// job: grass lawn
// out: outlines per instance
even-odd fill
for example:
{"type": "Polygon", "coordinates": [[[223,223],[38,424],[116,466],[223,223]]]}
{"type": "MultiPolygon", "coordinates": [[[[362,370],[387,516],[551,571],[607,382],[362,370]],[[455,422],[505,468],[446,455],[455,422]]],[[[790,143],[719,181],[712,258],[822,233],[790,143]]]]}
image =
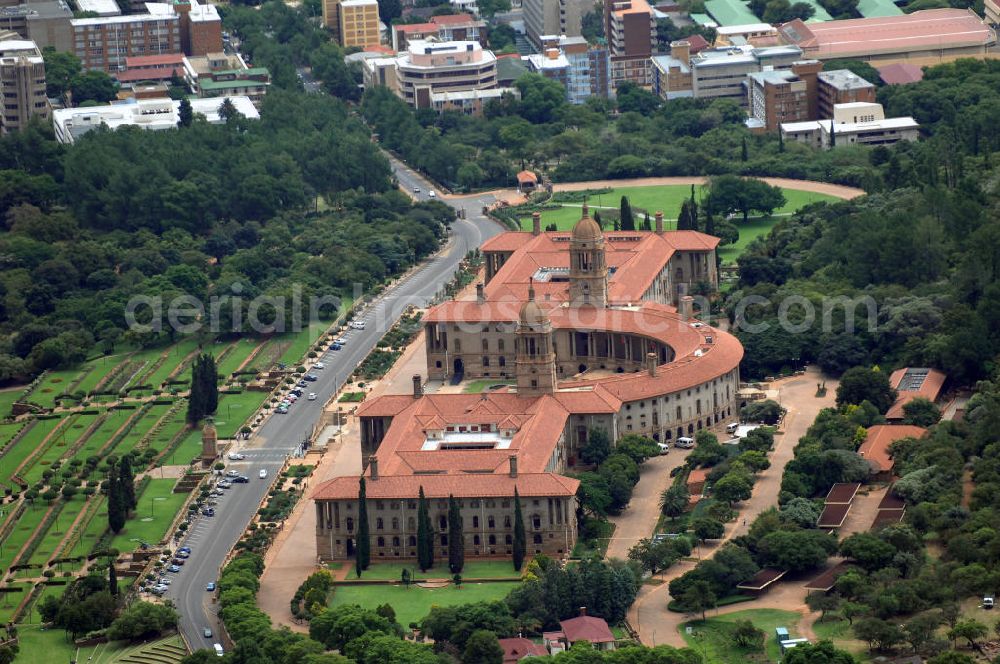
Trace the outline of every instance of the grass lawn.
{"type": "Polygon", "coordinates": [[[238,394],[220,394],[215,423],[219,439],[232,438],[244,424],[247,419],[269,396],[269,392],[245,390],[238,394]]]}
{"type": "Polygon", "coordinates": [[[44,420],[37,420],[13,448],[9,449],[0,459],[0,469],[5,480],[10,477],[18,467],[31,453],[35,451],[47,435],[60,423],[61,419],[48,419],[44,420]]]}
{"type": "MultiPolygon", "coordinates": [[[[202,448],[201,431],[197,429],[192,429],[182,438],[176,449],[162,458],[159,465],[186,465],[197,456],[199,456],[202,448]]],[[[159,445],[157,449],[163,449],[163,445],[159,445]]]]}
{"type": "Polygon", "coordinates": [[[374,609],[385,603],[391,604],[396,613],[397,621],[406,628],[410,623],[419,621],[428,614],[433,606],[451,606],[460,604],[503,599],[519,583],[515,582],[496,582],[464,584],[459,589],[452,585],[436,589],[428,589],[412,586],[408,589],[401,586],[337,586],[331,603],[332,607],[343,604],[357,604],[365,608],[374,609]]]}
{"type": "Polygon", "coordinates": [[[18,553],[40,526],[48,508],[41,499],[35,501],[35,505],[28,505],[3,543],[2,552],[0,556],[0,568],[5,569],[10,567],[18,553]]]}
{"type": "Polygon", "coordinates": [[[223,376],[228,380],[233,372],[234,373],[246,359],[262,342],[262,340],[250,337],[237,340],[233,347],[226,355],[218,366],[218,373],[223,376]]]}
{"type": "Polygon", "coordinates": [[[364,392],[344,392],[340,397],[337,402],[354,403],[361,402],[364,400],[366,393],[364,392]]]}
{"type": "Polygon", "coordinates": [[[142,382],[157,388],[166,380],[170,374],[185,358],[189,354],[197,349],[197,340],[193,337],[188,337],[170,347],[169,349],[161,349],[161,354],[169,350],[169,355],[160,366],[145,375],[142,382]]]}
{"type": "Polygon", "coordinates": [[[115,448],[115,453],[121,455],[131,452],[159,420],[166,415],[171,407],[169,404],[152,404],[142,417],[135,422],[128,432],[124,435],[115,448]]]}
{"type": "Polygon", "coordinates": [[[849,651],[860,656],[868,653],[868,648],[866,643],[855,638],[848,621],[829,615],[825,620],[813,623],[813,630],[818,639],[824,639],[832,641],[838,647],[849,651]]]}
{"type": "Polygon", "coordinates": [[[749,244],[757,238],[766,235],[781,217],[760,217],[750,219],[745,224],[741,221],[736,222],[739,233],[739,239],[735,243],[719,247],[718,253],[723,264],[735,263],[737,258],[744,252],[749,244]]]}
{"type": "Polygon", "coordinates": [[[49,441],[48,446],[41,455],[37,457],[30,467],[23,470],[20,474],[28,483],[32,485],[42,479],[43,472],[67,453],[68,449],[75,445],[82,437],[97,416],[93,415],[79,414],[81,415],[69,415],[71,419],[62,426],[57,434],[49,441]]]}
{"type": "MultiPolygon", "coordinates": [[[[32,617],[33,625],[18,625],[19,651],[14,664],[36,664],[42,662],[58,663],[71,661],[76,658],[77,649],[67,637],[64,631],[60,629],[43,629],[38,623],[40,619],[36,612],[32,617]]],[[[76,661],[87,661],[81,650],[82,659],[76,661]]]]}
{"type": "Polygon", "coordinates": [[[85,502],[83,494],[75,496],[68,502],[60,498],[56,506],[57,512],[55,518],[50,524],[44,534],[42,534],[39,543],[31,557],[27,562],[33,564],[40,564],[44,565],[55,552],[65,535],[73,520],[82,508],[85,502]]]}
{"type": "Polygon", "coordinates": [[[66,553],[70,555],[77,555],[86,554],[92,552],[97,541],[104,533],[107,529],[107,510],[106,499],[102,497],[94,497],[99,501],[91,516],[89,521],[85,524],[85,528],[78,544],[74,546],[72,550],[66,553]]]}
{"type": "Polygon", "coordinates": [[[704,622],[697,620],[684,623],[679,628],[688,646],[701,653],[708,664],[728,664],[732,662],[745,661],[752,652],[736,646],[730,636],[735,622],[742,620],[749,620],[758,628],[764,631],[766,652],[769,659],[774,662],[779,660],[779,647],[775,635],[775,627],[782,626],[788,628],[791,638],[796,638],[795,628],[800,618],[798,613],[772,609],[751,609],[709,618],[704,622]],[[693,633],[689,635],[685,629],[688,625],[693,628],[693,633]]]}
{"type": "Polygon", "coordinates": [[[55,397],[68,389],[72,384],[76,380],[80,377],[82,371],[78,370],[67,370],[50,372],[28,397],[28,401],[36,403],[45,407],[53,407],[55,404],[55,397]]]}
{"type": "Polygon", "coordinates": [[[23,387],[15,387],[7,390],[0,391],[0,417],[4,417],[10,414],[12,405],[16,401],[23,391],[23,387]]]}
{"type": "MultiPolygon", "coordinates": [[[[402,569],[409,569],[413,579],[450,579],[452,575],[447,568],[446,561],[438,561],[437,565],[426,572],[422,572],[414,565],[399,563],[383,563],[373,562],[366,571],[362,573],[361,579],[373,579],[400,580],[402,569]]],[[[465,563],[462,573],[463,578],[508,578],[520,576],[513,568],[512,562],[506,561],[471,561],[465,563]]],[[[356,579],[352,564],[348,580],[356,579]]]]}
{"type": "Polygon", "coordinates": [[[12,592],[0,594],[0,620],[4,624],[10,622],[17,607],[20,603],[32,590],[34,584],[28,583],[10,583],[5,586],[8,588],[18,588],[21,592],[12,592]]]}
{"type": "MultiPolygon", "coordinates": [[[[333,318],[325,320],[312,320],[309,325],[298,332],[284,335],[278,339],[281,351],[276,361],[288,365],[295,365],[299,363],[323,333],[327,331],[337,320],[333,318]]],[[[338,319],[353,306],[353,297],[343,297],[337,315],[338,319]]]]}
{"type": "Polygon", "coordinates": [[[140,545],[132,539],[139,539],[154,545],[162,539],[188,494],[182,493],[175,494],[171,491],[177,480],[170,478],[165,479],[152,479],[137,500],[138,504],[136,516],[127,521],[123,530],[111,540],[110,546],[120,551],[131,551],[140,545]]]}
{"type": "Polygon", "coordinates": [[[486,391],[494,385],[513,385],[515,381],[507,381],[499,379],[480,379],[476,380],[470,381],[464,386],[463,392],[467,393],[480,393],[486,391]]]}

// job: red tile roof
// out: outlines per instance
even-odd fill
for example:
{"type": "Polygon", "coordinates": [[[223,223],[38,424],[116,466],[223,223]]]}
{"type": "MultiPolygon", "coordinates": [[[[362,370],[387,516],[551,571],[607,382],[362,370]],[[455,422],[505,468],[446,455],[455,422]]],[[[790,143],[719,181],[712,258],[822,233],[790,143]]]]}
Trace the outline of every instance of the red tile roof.
{"type": "Polygon", "coordinates": [[[528,639],[522,638],[504,638],[498,640],[500,645],[504,652],[503,660],[504,664],[511,664],[525,657],[532,656],[547,656],[549,653],[543,645],[534,643],[528,639]]]}
{"type": "Polygon", "coordinates": [[[996,40],[996,34],[970,9],[926,9],[897,16],[850,19],[805,24],[800,18],[778,26],[779,34],[786,43],[799,45],[803,50],[805,57],[827,58],[884,54],[904,54],[925,50],[941,50],[966,46],[982,46],[996,40]]]}
{"type": "Polygon", "coordinates": [[[471,14],[465,13],[461,13],[457,14],[432,16],[430,20],[433,24],[440,25],[456,25],[476,22],[476,20],[471,14]]]}
{"type": "Polygon", "coordinates": [[[927,430],[921,427],[910,425],[874,425],[868,429],[866,438],[858,450],[858,454],[867,459],[878,472],[892,471],[894,465],[889,453],[889,447],[894,442],[908,437],[919,438],[925,435],[927,430]]]}
{"type": "Polygon", "coordinates": [[[175,75],[179,77],[183,77],[183,70],[179,68],[172,69],[166,68],[152,67],[154,68],[137,68],[124,71],[114,72],[113,77],[121,83],[131,83],[150,80],[165,80],[170,79],[175,75]]]}
{"type": "Polygon", "coordinates": [[[438,25],[434,23],[418,23],[414,24],[405,24],[395,25],[394,28],[397,32],[401,32],[405,34],[412,34],[437,33],[438,29],[438,25]]]}
{"type": "MultiPolygon", "coordinates": [[[[391,476],[380,476],[376,481],[366,477],[366,494],[368,499],[400,499],[416,497],[422,487],[428,499],[446,498],[450,496],[486,498],[497,497],[512,497],[515,487],[521,497],[575,496],[580,481],[554,473],[519,474],[515,479],[508,475],[488,474],[395,475],[391,476]]],[[[359,492],[359,477],[337,477],[319,485],[311,495],[312,500],[346,500],[357,497],[359,492]]]]}
{"type": "Polygon", "coordinates": [[[905,513],[905,509],[879,509],[872,523],[871,529],[874,529],[888,525],[895,524],[901,522],[905,513]]]}
{"type": "Polygon", "coordinates": [[[708,47],[709,43],[705,38],[697,34],[693,34],[684,38],[684,41],[688,42],[690,49],[690,53],[693,55],[708,47]]]}
{"type": "Polygon", "coordinates": [[[615,638],[606,621],[601,618],[590,616],[581,616],[560,622],[561,630],[570,644],[583,640],[593,643],[600,643],[613,642],[615,638]]]}
{"type": "Polygon", "coordinates": [[[924,75],[922,68],[916,65],[908,63],[896,63],[876,68],[881,78],[886,85],[899,85],[913,83],[921,81],[924,75]]]}
{"type": "Polygon", "coordinates": [[[184,53],[176,53],[174,54],[165,54],[142,56],[133,56],[125,58],[126,68],[127,69],[172,65],[183,66],[184,53]]]}
{"type": "Polygon", "coordinates": [[[538,179],[536,174],[527,170],[517,173],[517,179],[519,183],[537,183],[538,179]]]}
{"type": "Polygon", "coordinates": [[[920,397],[932,401],[936,401],[947,378],[946,374],[936,369],[914,368],[906,367],[893,372],[890,377],[890,385],[898,391],[897,399],[887,412],[885,417],[889,420],[901,420],[905,417],[904,406],[914,399],[920,397]],[[919,376],[926,374],[921,381],[919,376]]]}

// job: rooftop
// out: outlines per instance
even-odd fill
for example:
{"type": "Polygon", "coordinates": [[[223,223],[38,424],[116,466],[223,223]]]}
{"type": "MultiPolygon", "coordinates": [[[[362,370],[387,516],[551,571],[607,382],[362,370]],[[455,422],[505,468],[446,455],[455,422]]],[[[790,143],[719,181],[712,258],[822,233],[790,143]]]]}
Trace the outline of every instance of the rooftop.
{"type": "Polygon", "coordinates": [[[817,521],[817,527],[824,528],[841,528],[851,508],[851,503],[837,503],[835,504],[826,504],[822,512],[817,521]]]}
{"type": "Polygon", "coordinates": [[[707,12],[719,26],[741,26],[761,23],[760,19],[750,11],[746,4],[740,0],[706,0],[704,4],[707,12]]]}
{"type": "Polygon", "coordinates": [[[571,619],[560,621],[561,631],[571,644],[581,640],[585,640],[593,644],[614,642],[615,638],[606,621],[602,618],[584,615],[571,619]]]}
{"type": "Polygon", "coordinates": [[[860,15],[865,18],[873,18],[895,16],[903,15],[903,11],[891,0],[859,0],[857,6],[857,10],[860,15]]]}
{"type": "Polygon", "coordinates": [[[886,418],[890,420],[901,420],[904,416],[904,406],[915,398],[924,398],[932,402],[937,400],[947,377],[943,372],[930,368],[903,368],[892,373],[890,377],[890,384],[897,392],[897,398],[895,402],[886,413],[886,418]]]}
{"type": "Polygon", "coordinates": [[[887,85],[894,85],[914,83],[923,80],[923,69],[919,66],[908,63],[896,63],[877,68],[881,79],[887,85]]]}
{"type": "Polygon", "coordinates": [[[504,652],[503,660],[504,664],[513,664],[525,657],[532,656],[547,657],[549,653],[544,645],[537,644],[525,638],[503,638],[498,640],[500,645],[504,652]]]}
{"type": "Polygon", "coordinates": [[[79,11],[95,12],[102,16],[111,16],[120,15],[121,11],[116,0],[75,0],[79,11]]]}
{"type": "Polygon", "coordinates": [[[860,488],[860,483],[837,483],[832,486],[825,499],[825,504],[842,504],[851,503],[860,488]]]}
{"type": "Polygon", "coordinates": [[[883,472],[892,471],[894,465],[889,449],[892,443],[907,438],[921,438],[926,434],[927,430],[921,427],[910,425],[875,425],[869,428],[865,439],[858,450],[858,454],[869,461],[875,472],[883,472]]]}
{"type": "Polygon", "coordinates": [[[874,88],[874,84],[870,82],[851,71],[846,69],[824,71],[818,72],[818,78],[827,84],[839,90],[853,90],[869,88],[874,88]]]}

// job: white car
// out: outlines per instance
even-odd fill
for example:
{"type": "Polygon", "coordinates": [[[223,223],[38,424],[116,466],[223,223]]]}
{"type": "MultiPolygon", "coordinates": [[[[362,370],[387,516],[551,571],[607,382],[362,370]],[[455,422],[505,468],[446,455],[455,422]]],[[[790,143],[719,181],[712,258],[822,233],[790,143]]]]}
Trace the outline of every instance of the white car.
{"type": "Polygon", "coordinates": [[[365,321],[351,321],[350,326],[352,329],[363,330],[365,329],[365,321]]]}
{"type": "Polygon", "coordinates": [[[325,369],[325,364],[322,362],[318,362],[314,365],[314,369],[321,370],[325,369]]]}
{"type": "Polygon", "coordinates": [[[431,189],[428,193],[428,196],[431,198],[435,198],[436,196],[435,192],[432,190],[431,189]]]}
{"type": "Polygon", "coordinates": [[[657,444],[659,448],[661,456],[663,454],[667,454],[669,451],[669,444],[667,443],[659,442],[657,444]]]}
{"type": "Polygon", "coordinates": [[[262,479],[266,479],[268,474],[266,469],[261,469],[259,472],[259,478],[262,479]]]}
{"type": "Polygon", "coordinates": [[[228,459],[233,461],[242,460],[246,459],[244,454],[233,452],[228,453],[228,459]]]}
{"type": "Polygon", "coordinates": [[[315,393],[309,393],[308,396],[308,400],[312,401],[317,399],[317,394],[315,393]]]}

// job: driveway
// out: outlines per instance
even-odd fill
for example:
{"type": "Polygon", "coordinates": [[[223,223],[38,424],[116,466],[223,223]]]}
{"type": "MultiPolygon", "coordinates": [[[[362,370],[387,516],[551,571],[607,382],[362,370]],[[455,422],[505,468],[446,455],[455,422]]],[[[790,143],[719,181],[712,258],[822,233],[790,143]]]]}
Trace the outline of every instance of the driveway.
{"type": "Polygon", "coordinates": [[[634,490],[630,503],[621,515],[609,519],[616,528],[608,547],[607,558],[626,559],[628,552],[639,540],[650,537],[660,515],[660,495],[672,482],[670,475],[672,469],[682,465],[691,451],[674,448],[667,454],[649,459],[641,468],[640,479],[634,490]]]}
{"type": "MultiPolygon", "coordinates": [[[[717,548],[733,537],[745,534],[756,517],[762,512],[776,504],[784,467],[793,458],[793,450],[821,409],[835,406],[836,380],[827,378],[827,391],[824,397],[816,397],[816,386],[824,379],[816,368],[810,367],[804,375],[783,379],[772,384],[779,392],[779,401],[788,411],[782,424],[780,434],[775,437],[775,447],[770,456],[772,466],[758,475],[751,498],[740,505],[738,517],[726,526],[724,539],[699,547],[698,557],[710,557],[717,548]]],[[[689,618],[682,614],[669,611],[666,604],[671,600],[668,588],[669,581],[694,568],[697,561],[682,561],[657,577],[665,582],[656,586],[644,585],[629,612],[629,621],[639,633],[641,641],[647,645],[667,644],[679,647],[686,645],[678,627],[689,618]]],[[[772,591],[758,600],[722,608],[712,613],[720,615],[733,611],[758,608],[778,608],[808,615],[805,600],[806,591],[801,583],[778,584],[772,591]]],[[[808,630],[811,621],[803,621],[803,630],[808,630]]]]}

